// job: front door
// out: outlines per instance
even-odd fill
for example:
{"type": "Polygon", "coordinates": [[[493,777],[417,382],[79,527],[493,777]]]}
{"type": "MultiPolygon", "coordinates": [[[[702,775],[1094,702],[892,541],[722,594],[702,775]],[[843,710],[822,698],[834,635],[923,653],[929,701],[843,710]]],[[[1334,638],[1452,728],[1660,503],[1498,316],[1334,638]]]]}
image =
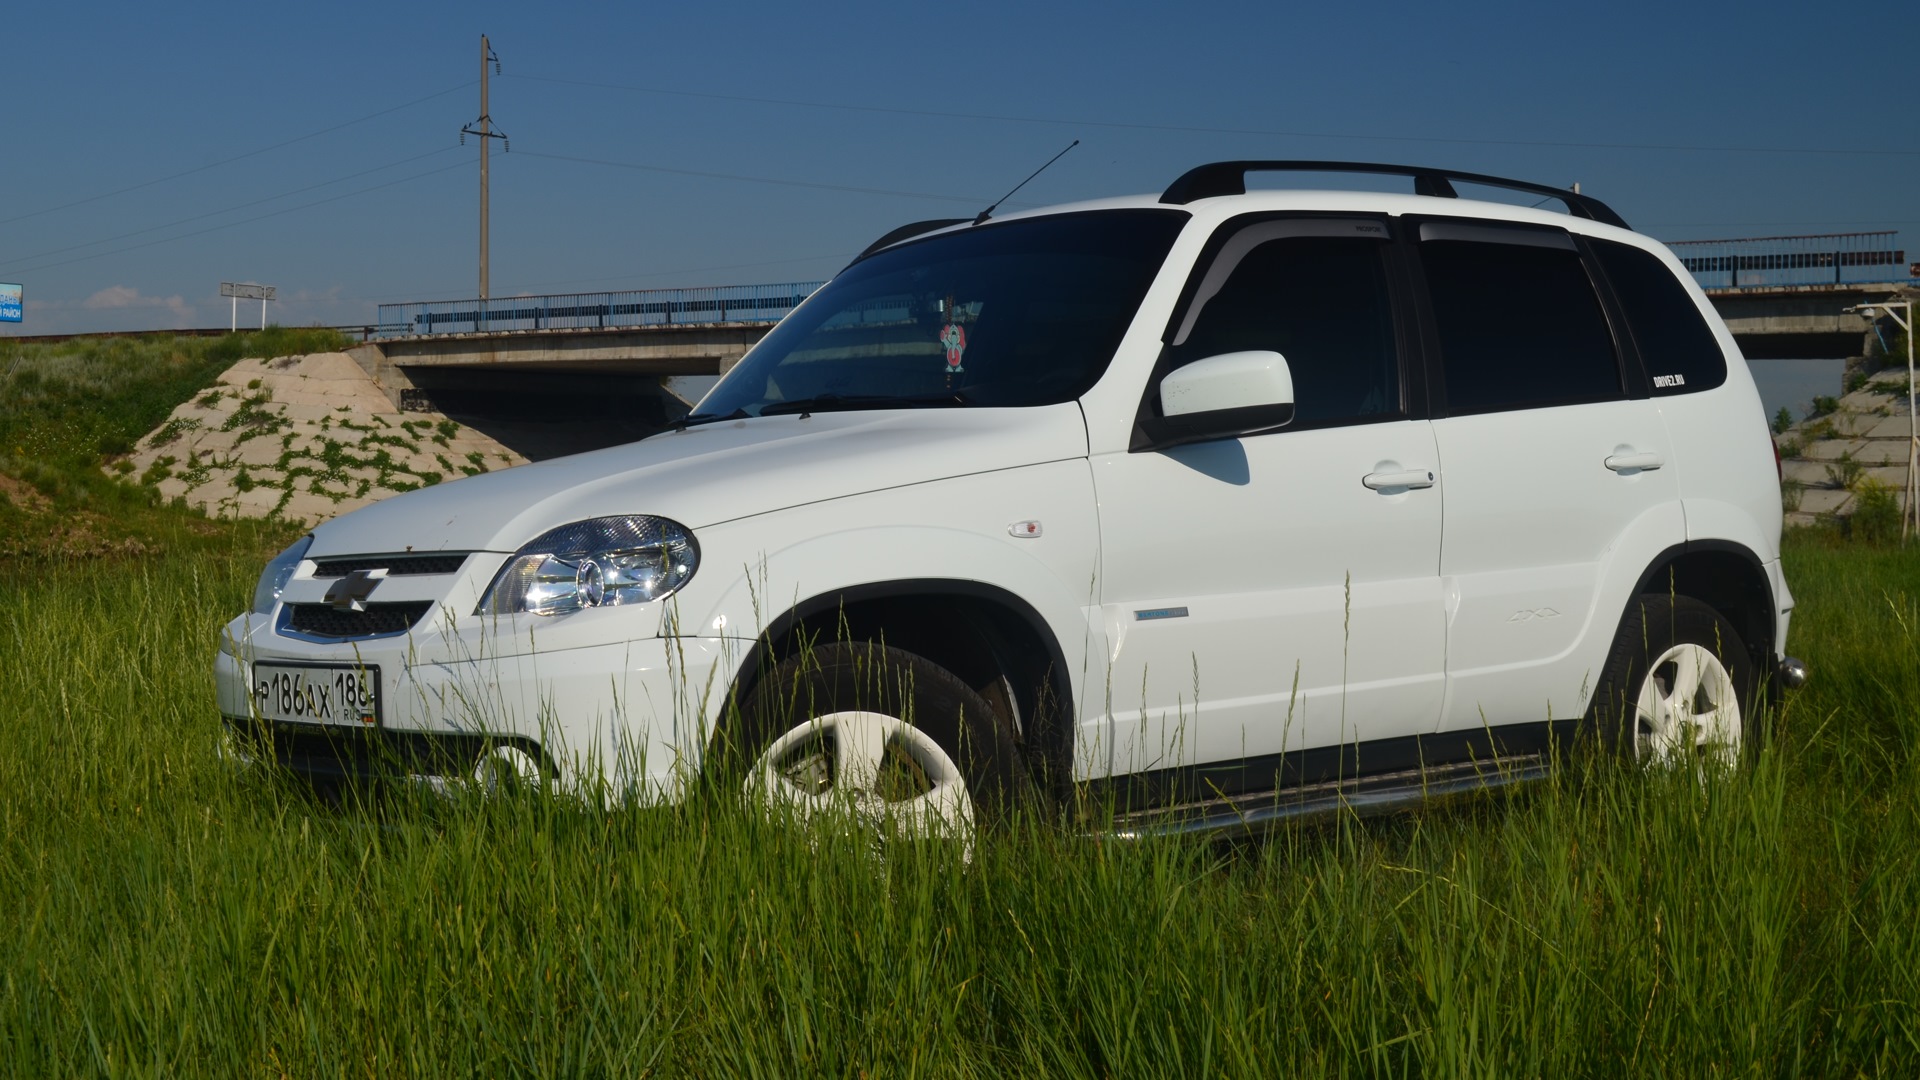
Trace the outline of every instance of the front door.
{"type": "Polygon", "coordinates": [[[1284,780],[1314,779],[1332,754],[1337,768],[1370,770],[1366,743],[1431,731],[1439,716],[1444,682],[1444,614],[1438,575],[1442,486],[1432,427],[1409,402],[1386,219],[1295,218],[1231,222],[1213,241],[1173,327],[1157,375],[1210,355],[1253,349],[1278,351],[1287,361],[1295,389],[1296,418],[1280,431],[1176,447],[1097,456],[1093,463],[1102,538],[1101,602],[1109,648],[1108,667],[1088,681],[1106,687],[1106,747],[1091,747],[1093,764],[1117,774],[1153,773],[1194,796],[1271,789],[1284,766],[1284,780]]]}

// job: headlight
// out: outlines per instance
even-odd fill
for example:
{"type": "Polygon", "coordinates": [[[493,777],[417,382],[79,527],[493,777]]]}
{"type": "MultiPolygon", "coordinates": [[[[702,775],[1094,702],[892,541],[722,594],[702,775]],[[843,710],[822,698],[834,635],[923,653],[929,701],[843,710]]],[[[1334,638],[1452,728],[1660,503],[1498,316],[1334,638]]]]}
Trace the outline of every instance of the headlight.
{"type": "Polygon", "coordinates": [[[596,518],[555,528],[523,546],[499,572],[477,609],[478,614],[506,615],[524,612],[552,616],[591,607],[645,603],[663,598],[683,586],[698,566],[698,549],[689,531],[678,523],[659,517],[638,515],[596,518]]]}
{"type": "Polygon", "coordinates": [[[305,556],[312,543],[312,536],[303,537],[271,560],[266,566],[256,587],[251,610],[258,614],[270,614],[282,591],[305,556]]]}

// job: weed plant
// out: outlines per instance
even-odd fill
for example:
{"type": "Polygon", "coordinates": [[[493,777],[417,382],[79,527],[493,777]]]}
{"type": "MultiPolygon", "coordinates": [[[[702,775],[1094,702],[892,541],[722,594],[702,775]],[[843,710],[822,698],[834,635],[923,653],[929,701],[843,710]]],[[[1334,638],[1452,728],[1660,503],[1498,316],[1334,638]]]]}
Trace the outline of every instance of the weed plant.
{"type": "Polygon", "coordinates": [[[0,1075],[1183,1076],[1220,1075],[1915,1075],[1920,1060],[1920,563],[1909,550],[1846,547],[1830,536],[1802,536],[1788,550],[1798,601],[1793,646],[1814,670],[1750,770],[1707,780],[1579,766],[1536,788],[1390,818],[1287,828],[1261,843],[1115,842],[1021,824],[979,846],[969,867],[932,848],[896,847],[878,861],[863,841],[782,828],[720,799],[674,810],[606,812],[538,796],[428,798],[403,791],[328,805],[289,781],[222,761],[207,672],[219,623],[246,604],[259,559],[196,549],[145,561],[0,569],[0,916],[0,1075]]]}

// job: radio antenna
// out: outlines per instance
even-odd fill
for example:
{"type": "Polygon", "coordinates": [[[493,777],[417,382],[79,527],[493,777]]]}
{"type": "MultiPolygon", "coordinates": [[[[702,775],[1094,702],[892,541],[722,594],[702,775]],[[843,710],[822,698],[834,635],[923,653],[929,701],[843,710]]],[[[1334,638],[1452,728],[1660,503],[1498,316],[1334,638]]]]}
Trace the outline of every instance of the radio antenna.
{"type": "Polygon", "coordinates": [[[1065,148],[994,203],[979,214],[970,224],[977,225],[986,222],[1001,203],[1010,197],[1076,146],[1081,141],[1076,138],[1065,148]]]}

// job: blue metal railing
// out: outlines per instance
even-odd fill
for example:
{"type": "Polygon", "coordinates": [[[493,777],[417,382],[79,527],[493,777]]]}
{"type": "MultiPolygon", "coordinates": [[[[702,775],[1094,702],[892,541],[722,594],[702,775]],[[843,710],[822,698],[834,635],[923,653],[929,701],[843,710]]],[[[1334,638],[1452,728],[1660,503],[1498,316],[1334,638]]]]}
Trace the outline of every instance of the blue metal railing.
{"type": "Polygon", "coordinates": [[[1901,281],[1913,276],[1904,251],[1898,247],[1897,231],[1678,242],[1668,245],[1703,288],[1749,288],[1901,281]]]}
{"type": "Polygon", "coordinates": [[[704,287],[579,294],[562,294],[379,305],[375,338],[556,329],[594,329],[730,322],[773,323],[797,306],[824,282],[704,287]]]}

